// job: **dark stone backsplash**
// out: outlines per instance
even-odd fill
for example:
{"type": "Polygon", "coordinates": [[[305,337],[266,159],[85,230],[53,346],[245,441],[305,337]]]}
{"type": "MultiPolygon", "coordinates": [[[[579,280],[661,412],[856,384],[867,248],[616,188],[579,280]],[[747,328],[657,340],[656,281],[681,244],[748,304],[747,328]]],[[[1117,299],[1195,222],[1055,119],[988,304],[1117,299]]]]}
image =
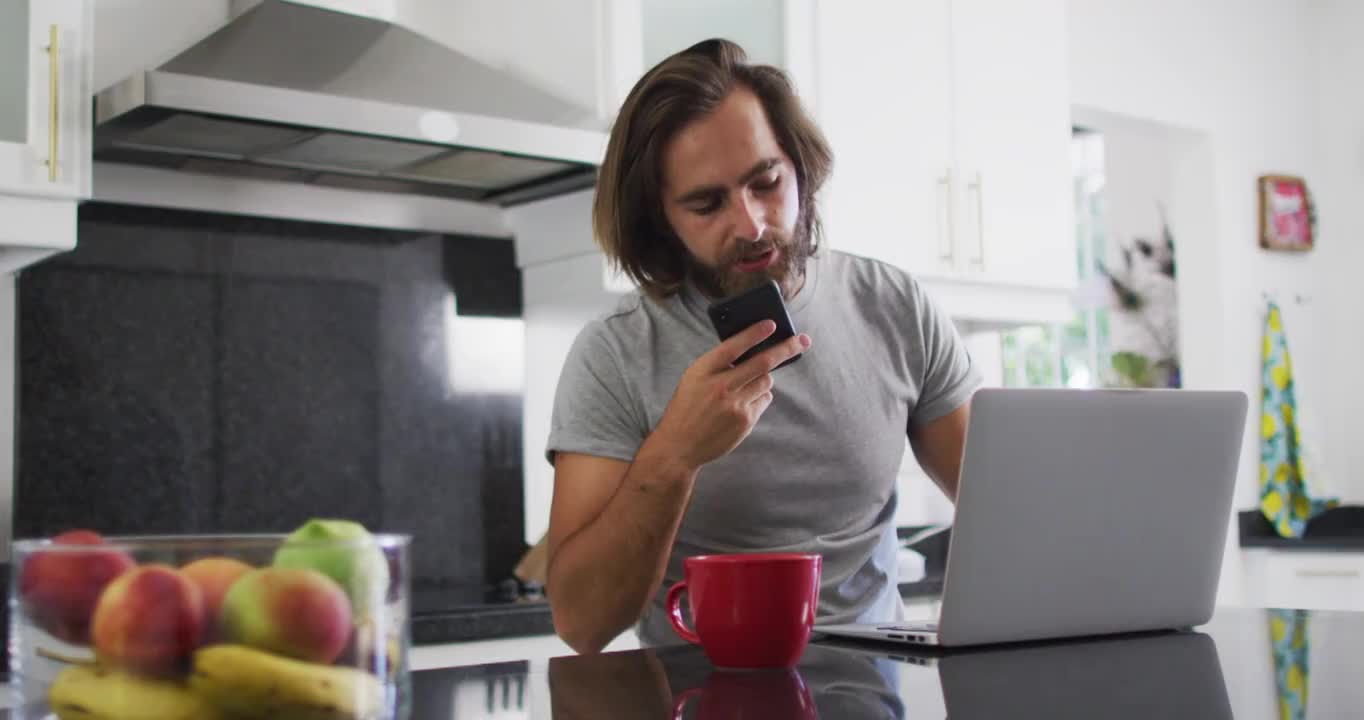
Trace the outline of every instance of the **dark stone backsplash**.
{"type": "Polygon", "coordinates": [[[77,249],[23,271],[18,282],[18,456],[15,493],[15,537],[38,537],[80,525],[111,534],[287,531],[312,516],[348,517],[377,530],[412,533],[413,586],[484,585],[505,578],[524,550],[520,394],[455,390],[447,377],[449,343],[480,343],[480,337],[448,337],[451,293],[461,311],[504,317],[519,316],[520,279],[508,240],[400,232],[91,203],[82,207],[77,249]]]}

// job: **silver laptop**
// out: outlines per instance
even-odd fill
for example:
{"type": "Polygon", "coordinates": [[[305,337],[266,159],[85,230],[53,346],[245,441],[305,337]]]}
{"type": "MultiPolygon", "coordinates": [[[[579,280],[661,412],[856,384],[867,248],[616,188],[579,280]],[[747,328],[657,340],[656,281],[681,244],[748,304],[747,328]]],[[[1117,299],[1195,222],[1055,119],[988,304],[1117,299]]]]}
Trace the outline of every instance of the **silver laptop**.
{"type": "Polygon", "coordinates": [[[981,389],[973,397],[938,622],[887,622],[883,624],[816,625],[815,630],[828,635],[923,645],[960,646],[1188,627],[1207,623],[1214,607],[1247,411],[1247,395],[1238,391],[981,389]]]}

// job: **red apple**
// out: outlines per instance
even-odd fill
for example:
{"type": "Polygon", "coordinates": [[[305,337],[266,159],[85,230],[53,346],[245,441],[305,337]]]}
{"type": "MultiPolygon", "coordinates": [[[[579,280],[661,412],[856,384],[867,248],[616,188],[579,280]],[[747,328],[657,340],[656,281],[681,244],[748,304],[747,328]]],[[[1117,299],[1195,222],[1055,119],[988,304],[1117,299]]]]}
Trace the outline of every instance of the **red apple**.
{"type": "Polygon", "coordinates": [[[172,672],[185,666],[200,643],[204,628],[204,605],[201,591],[195,583],[172,567],[154,564],[141,566],[122,575],[107,587],[97,605],[93,621],[92,636],[97,658],[108,665],[149,674],[162,674],[172,672]]]}
{"type": "Polygon", "coordinates": [[[299,568],[270,567],[253,571],[241,577],[229,590],[222,606],[222,631],[226,641],[240,643],[306,661],[329,664],[336,660],[348,643],[352,630],[352,610],[347,595],[335,581],[318,571],[299,568]]]}
{"type": "Polygon", "coordinates": [[[41,628],[62,641],[83,645],[90,643],[90,626],[96,605],[103,590],[114,579],[136,565],[135,561],[126,553],[110,549],[72,550],[65,546],[97,546],[105,543],[98,533],[88,530],[73,530],[55,536],[50,541],[61,549],[37,551],[25,561],[21,571],[19,592],[25,615],[41,628]]]}

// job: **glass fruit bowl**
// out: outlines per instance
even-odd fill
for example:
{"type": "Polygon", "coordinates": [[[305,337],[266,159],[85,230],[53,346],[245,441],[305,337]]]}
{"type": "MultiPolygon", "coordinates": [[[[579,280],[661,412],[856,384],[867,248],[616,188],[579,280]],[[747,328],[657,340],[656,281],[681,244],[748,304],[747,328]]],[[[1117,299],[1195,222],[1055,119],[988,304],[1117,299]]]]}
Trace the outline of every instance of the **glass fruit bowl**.
{"type": "Polygon", "coordinates": [[[409,628],[408,535],[371,534],[349,521],[313,520],[290,535],[259,534],[102,537],[92,531],[71,531],[48,539],[15,541],[10,589],[10,689],[31,712],[47,711],[59,719],[132,717],[238,719],[302,717],[344,720],[393,720],[407,717],[409,628]]]}

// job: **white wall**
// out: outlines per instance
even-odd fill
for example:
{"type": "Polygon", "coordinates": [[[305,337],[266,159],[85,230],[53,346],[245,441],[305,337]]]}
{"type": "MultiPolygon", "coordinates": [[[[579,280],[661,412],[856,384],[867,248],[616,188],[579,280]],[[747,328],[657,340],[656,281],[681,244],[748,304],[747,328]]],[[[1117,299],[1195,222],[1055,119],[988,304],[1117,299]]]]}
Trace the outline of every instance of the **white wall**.
{"type": "MultiPolygon", "coordinates": [[[[1314,176],[1316,116],[1312,83],[1311,25],[1307,4],[1265,0],[1206,0],[1198,3],[1158,0],[1138,4],[1117,0],[1069,0],[1072,100],[1081,109],[1147,121],[1170,129],[1184,141],[1174,160],[1177,178],[1187,169],[1196,186],[1207,191],[1208,217],[1185,225],[1178,252],[1186,387],[1245,390],[1257,405],[1262,311],[1260,292],[1265,289],[1309,294],[1337,258],[1324,245],[1318,252],[1297,256],[1264,253],[1257,248],[1255,177],[1268,171],[1314,176]]],[[[1247,423],[1236,502],[1238,508],[1254,507],[1257,478],[1258,445],[1253,423],[1247,423]]],[[[1331,302],[1321,301],[1289,331],[1294,347],[1333,326],[1331,302]]],[[[1229,552],[1220,598],[1226,603],[1240,600],[1239,553],[1229,552]]],[[[1296,359],[1302,376],[1321,374],[1323,360],[1301,351],[1296,359]]],[[[1334,398],[1303,383],[1302,405],[1321,408],[1334,398]]],[[[1335,457],[1325,463],[1334,473],[1335,457]]]]}
{"type": "Polygon", "coordinates": [[[1364,285],[1357,275],[1364,266],[1364,152],[1364,92],[1359,91],[1364,79],[1364,4],[1355,0],[1311,0],[1308,5],[1313,26],[1313,76],[1316,80],[1317,153],[1319,172],[1308,179],[1318,209],[1320,241],[1317,251],[1325,265],[1323,281],[1313,293],[1335,311],[1332,322],[1320,343],[1326,360],[1323,374],[1330,401],[1324,416],[1326,451],[1336,490],[1349,501],[1364,504],[1364,444],[1358,440],[1360,410],[1364,408],[1364,327],[1359,314],[1364,305],[1364,285]]]}
{"type": "Polygon", "coordinates": [[[593,242],[590,216],[591,190],[513,208],[507,212],[507,221],[515,236],[517,264],[522,268],[526,345],[523,445],[526,543],[535,544],[547,529],[553,489],[553,469],[543,456],[549,432],[554,397],[563,361],[579,331],[592,318],[608,310],[617,298],[606,291],[603,258],[593,242]]]}

